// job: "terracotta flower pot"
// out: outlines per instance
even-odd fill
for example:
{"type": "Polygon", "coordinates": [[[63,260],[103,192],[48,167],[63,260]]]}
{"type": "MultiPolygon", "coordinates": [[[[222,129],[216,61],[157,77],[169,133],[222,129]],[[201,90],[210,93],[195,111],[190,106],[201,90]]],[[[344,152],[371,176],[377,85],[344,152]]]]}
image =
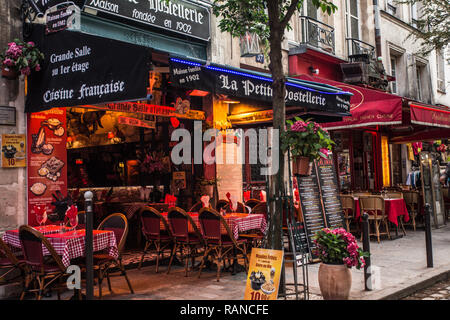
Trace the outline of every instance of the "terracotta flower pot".
{"type": "Polygon", "coordinates": [[[207,195],[211,197],[211,198],[213,197],[214,189],[214,185],[203,185],[202,188],[202,193],[204,193],[204,195],[207,195]]]}
{"type": "Polygon", "coordinates": [[[349,268],[343,264],[339,265],[325,264],[321,262],[319,269],[318,277],[320,289],[324,300],[348,300],[350,292],[352,280],[351,272],[349,268]]]}
{"type": "Polygon", "coordinates": [[[307,157],[298,156],[294,158],[293,163],[293,174],[296,175],[302,175],[307,176],[305,175],[310,175],[312,170],[312,166],[310,161],[308,157],[307,157]]]}
{"type": "Polygon", "coordinates": [[[18,72],[13,69],[3,66],[2,69],[2,77],[7,78],[5,79],[13,80],[18,78],[18,72]]]}

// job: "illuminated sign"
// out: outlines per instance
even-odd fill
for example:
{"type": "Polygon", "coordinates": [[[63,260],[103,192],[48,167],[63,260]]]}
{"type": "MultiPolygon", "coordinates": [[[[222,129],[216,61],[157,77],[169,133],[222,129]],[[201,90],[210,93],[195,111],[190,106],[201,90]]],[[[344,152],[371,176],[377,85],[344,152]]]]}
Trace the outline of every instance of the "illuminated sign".
{"type": "Polygon", "coordinates": [[[85,105],[81,107],[98,109],[112,111],[132,113],[144,114],[167,117],[173,117],[189,119],[196,120],[205,120],[205,114],[203,111],[195,110],[190,110],[183,114],[177,113],[174,107],[155,105],[143,103],[133,102],[126,102],[122,103],[113,103],[101,105],[85,105]]]}

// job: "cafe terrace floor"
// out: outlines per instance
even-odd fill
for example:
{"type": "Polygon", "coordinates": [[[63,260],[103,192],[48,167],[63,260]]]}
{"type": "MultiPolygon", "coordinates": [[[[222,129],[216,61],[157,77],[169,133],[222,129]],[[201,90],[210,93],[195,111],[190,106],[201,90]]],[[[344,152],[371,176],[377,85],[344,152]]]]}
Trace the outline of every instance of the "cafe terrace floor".
{"type": "MultiPolygon", "coordinates": [[[[433,229],[433,246],[434,268],[427,268],[426,263],[425,238],[425,232],[419,229],[415,232],[407,229],[407,236],[394,240],[382,240],[380,244],[375,241],[371,241],[372,265],[378,267],[380,278],[374,283],[380,286],[370,292],[364,291],[364,278],[362,270],[352,269],[352,286],[350,299],[399,299],[439,280],[449,277],[450,269],[450,224],[440,229],[433,229]]],[[[246,282],[246,274],[242,272],[232,276],[230,272],[222,272],[220,282],[216,282],[216,269],[209,270],[205,269],[200,279],[197,278],[197,273],[190,273],[189,277],[184,277],[184,269],[180,266],[174,266],[169,274],[166,274],[166,265],[161,265],[159,274],[155,274],[155,266],[148,263],[140,270],[131,268],[128,273],[136,294],[130,296],[125,280],[121,277],[112,278],[113,295],[109,293],[106,281],[103,286],[103,299],[138,300],[239,300],[243,299],[246,282]]],[[[319,264],[309,265],[310,291],[311,289],[310,300],[321,300],[317,276],[319,264]]],[[[288,281],[292,283],[292,268],[288,267],[288,281]]],[[[63,297],[68,298],[73,294],[68,291],[63,297]]],[[[53,297],[43,299],[56,299],[56,293],[53,297]]],[[[301,268],[297,268],[300,273],[301,268]]]]}

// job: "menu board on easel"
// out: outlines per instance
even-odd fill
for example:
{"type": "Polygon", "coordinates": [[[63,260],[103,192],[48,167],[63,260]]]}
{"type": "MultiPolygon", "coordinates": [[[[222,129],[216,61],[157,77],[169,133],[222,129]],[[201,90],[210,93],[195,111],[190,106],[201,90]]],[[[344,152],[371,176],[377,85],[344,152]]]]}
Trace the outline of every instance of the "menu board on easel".
{"type": "Polygon", "coordinates": [[[316,162],[317,173],[321,194],[326,223],[328,228],[340,228],[344,226],[343,213],[342,205],[340,199],[336,173],[332,159],[321,159],[316,162]]]}
{"type": "Polygon", "coordinates": [[[319,180],[314,166],[311,175],[307,176],[297,176],[297,181],[304,226],[305,228],[310,248],[311,256],[313,260],[317,258],[313,253],[316,246],[315,246],[313,237],[315,236],[316,232],[326,227],[326,222],[324,218],[322,202],[321,201],[321,193],[319,185],[319,180]]]}

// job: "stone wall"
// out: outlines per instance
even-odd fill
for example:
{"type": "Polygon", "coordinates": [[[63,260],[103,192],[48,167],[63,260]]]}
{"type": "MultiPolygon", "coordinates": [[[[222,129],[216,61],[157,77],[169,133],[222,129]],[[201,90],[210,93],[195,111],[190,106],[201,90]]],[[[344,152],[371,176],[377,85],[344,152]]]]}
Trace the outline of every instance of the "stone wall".
{"type": "MultiPolygon", "coordinates": [[[[17,228],[20,225],[26,223],[26,168],[0,168],[0,233],[7,229],[17,228]]],[[[0,78],[0,106],[10,106],[16,108],[16,126],[0,126],[0,134],[26,134],[26,119],[24,111],[24,79],[12,80],[8,80],[4,78],[0,78]]],[[[2,51],[7,43],[16,38],[21,38],[22,24],[20,18],[20,1],[10,0],[0,1],[0,47],[2,51]]]]}

